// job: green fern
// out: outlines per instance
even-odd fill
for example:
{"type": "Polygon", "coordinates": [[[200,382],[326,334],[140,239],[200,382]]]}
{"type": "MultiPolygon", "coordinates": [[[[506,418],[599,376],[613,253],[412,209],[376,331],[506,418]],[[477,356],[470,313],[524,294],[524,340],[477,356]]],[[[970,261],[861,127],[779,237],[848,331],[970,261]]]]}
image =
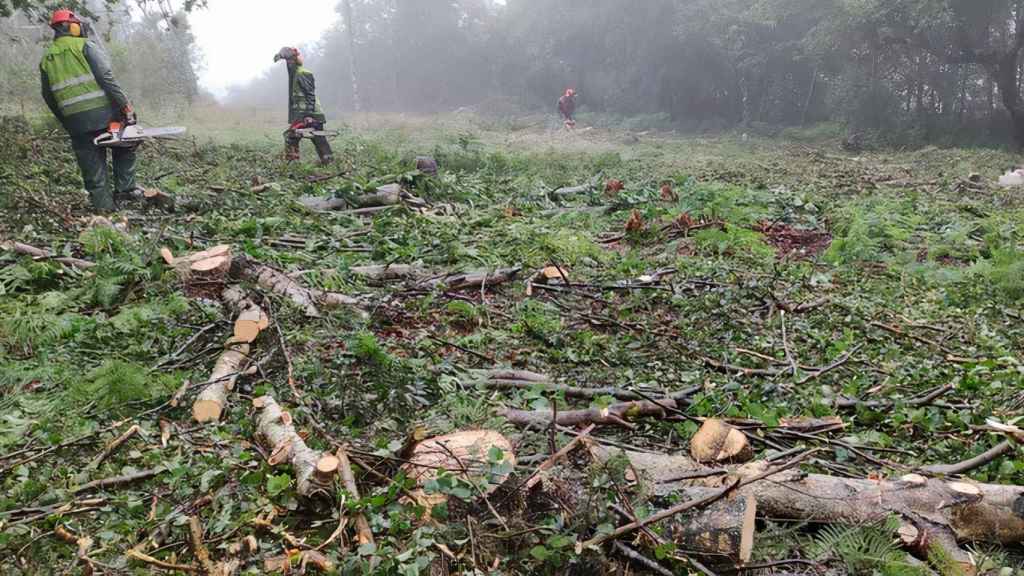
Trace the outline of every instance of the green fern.
{"type": "Polygon", "coordinates": [[[143,366],[119,360],[112,360],[91,371],[85,378],[72,382],[68,389],[71,399],[81,403],[95,401],[99,409],[118,414],[124,413],[130,410],[129,403],[154,399],[174,390],[174,382],[170,377],[152,374],[143,366]]]}
{"type": "Polygon", "coordinates": [[[850,574],[877,574],[883,576],[924,576],[926,572],[922,567],[908,563],[905,554],[896,544],[895,533],[900,523],[897,518],[891,517],[886,520],[875,524],[863,526],[831,525],[822,529],[808,546],[808,551],[813,558],[821,561],[832,559],[842,562],[850,574]]]}

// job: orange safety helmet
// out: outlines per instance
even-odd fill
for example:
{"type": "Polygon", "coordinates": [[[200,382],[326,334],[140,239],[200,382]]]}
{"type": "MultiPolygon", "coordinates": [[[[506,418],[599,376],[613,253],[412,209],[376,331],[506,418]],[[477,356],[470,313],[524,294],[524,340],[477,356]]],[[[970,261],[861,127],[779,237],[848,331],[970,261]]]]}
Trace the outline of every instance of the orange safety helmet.
{"type": "Polygon", "coordinates": [[[292,60],[297,62],[301,62],[302,58],[300,51],[296,48],[290,47],[282,47],[274,57],[274,61],[275,63],[282,59],[287,60],[292,60]]]}
{"type": "Polygon", "coordinates": [[[67,23],[81,24],[81,22],[75,13],[67,9],[59,9],[53,12],[50,23],[51,28],[67,23]]]}

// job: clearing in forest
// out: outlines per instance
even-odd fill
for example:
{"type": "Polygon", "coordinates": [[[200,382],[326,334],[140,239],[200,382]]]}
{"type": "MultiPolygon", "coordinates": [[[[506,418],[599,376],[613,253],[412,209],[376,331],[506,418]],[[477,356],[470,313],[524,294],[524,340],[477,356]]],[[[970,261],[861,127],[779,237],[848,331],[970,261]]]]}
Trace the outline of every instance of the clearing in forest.
{"type": "Polygon", "coordinates": [[[634,573],[923,574],[1015,573],[1024,531],[1024,473],[1015,421],[1023,407],[1024,193],[994,185],[1013,158],[1007,154],[947,149],[851,155],[832,143],[587,131],[548,133],[463,116],[410,125],[362,119],[335,141],[337,165],[282,163],[277,142],[235,140],[229,133],[151,146],[143,151],[141,182],[174,199],[174,212],[161,200],[102,221],[91,217],[62,135],[6,125],[0,151],[0,240],[0,573],[269,573],[302,569],[357,574],[559,574],[634,573]],[[416,171],[417,155],[437,159],[437,175],[416,171]]]}

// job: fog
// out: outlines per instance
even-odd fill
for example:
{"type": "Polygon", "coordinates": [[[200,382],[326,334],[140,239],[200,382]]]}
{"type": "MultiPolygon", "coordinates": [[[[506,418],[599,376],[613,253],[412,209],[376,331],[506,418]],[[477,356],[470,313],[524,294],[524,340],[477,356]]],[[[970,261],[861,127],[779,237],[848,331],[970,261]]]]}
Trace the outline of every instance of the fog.
{"type": "MultiPolygon", "coordinates": [[[[227,108],[285,107],[287,94],[284,65],[272,66],[272,54],[284,44],[301,47],[325,108],[336,113],[365,112],[431,114],[464,110],[502,118],[541,113],[556,115],[555,102],[567,87],[577,89],[580,116],[595,123],[616,119],[643,128],[705,133],[735,130],[766,136],[820,125],[843,133],[851,145],[1000,144],[1024,142],[1024,105],[1020,103],[1021,6],[1018,2],[950,0],[927,3],[908,0],[606,0],[309,0],[304,2],[221,0],[176,3],[169,0],[88,2],[98,35],[106,39],[117,69],[136,100],[162,110],[170,106],[186,115],[190,107],[214,97],[227,108]]],[[[6,109],[38,106],[35,63],[47,37],[46,28],[31,25],[44,11],[6,9],[12,16],[0,19],[2,92],[6,109]]]]}

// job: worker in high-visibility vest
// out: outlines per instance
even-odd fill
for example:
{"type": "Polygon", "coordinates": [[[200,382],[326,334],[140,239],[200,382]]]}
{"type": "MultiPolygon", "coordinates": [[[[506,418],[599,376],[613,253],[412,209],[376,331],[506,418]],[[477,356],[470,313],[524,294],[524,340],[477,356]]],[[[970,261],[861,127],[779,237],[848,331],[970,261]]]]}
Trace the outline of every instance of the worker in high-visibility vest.
{"type": "Polygon", "coordinates": [[[85,37],[81,20],[70,10],[61,9],[54,12],[50,24],[54,32],[54,41],[47,49],[40,64],[42,95],[47,105],[71,137],[71,142],[84,183],[94,209],[101,211],[114,211],[122,202],[141,199],[142,194],[136,185],[135,173],[136,155],[134,147],[113,148],[114,192],[109,187],[106,149],[93,144],[94,138],[108,130],[112,122],[135,124],[136,116],[128,97],[114,79],[109,58],[100,46],[85,37]]]}
{"type": "MultiPolygon", "coordinates": [[[[315,79],[313,73],[304,67],[302,56],[296,48],[284,47],[274,57],[274,62],[286,60],[289,79],[289,128],[285,133],[285,158],[289,161],[298,160],[300,156],[299,144],[302,138],[294,131],[304,128],[322,132],[327,121],[316,93],[315,79]]],[[[326,164],[333,161],[333,153],[327,138],[322,135],[312,136],[314,146],[322,163],[326,164]]]]}

